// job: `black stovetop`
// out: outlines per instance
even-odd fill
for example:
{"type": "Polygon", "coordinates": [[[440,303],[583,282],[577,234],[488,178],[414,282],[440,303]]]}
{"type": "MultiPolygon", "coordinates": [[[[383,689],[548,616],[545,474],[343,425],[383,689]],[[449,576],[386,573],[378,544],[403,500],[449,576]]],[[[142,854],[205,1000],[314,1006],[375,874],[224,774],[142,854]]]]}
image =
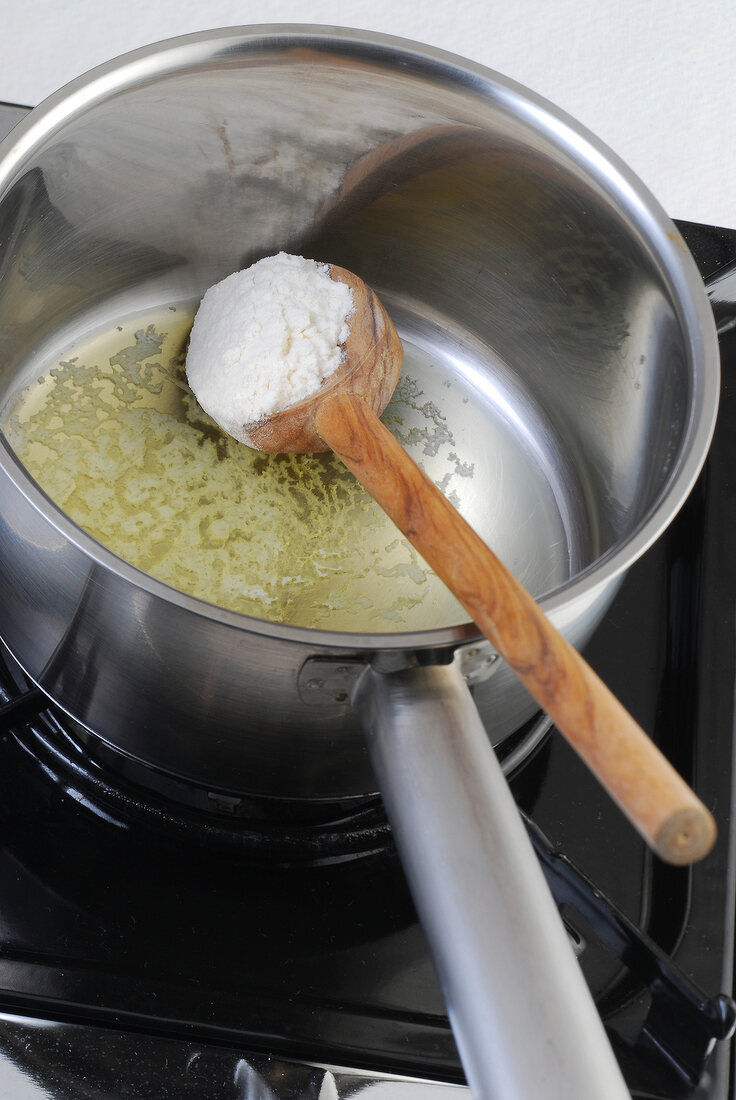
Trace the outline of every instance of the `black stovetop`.
{"type": "MultiPolygon", "coordinates": [[[[369,1074],[402,1074],[461,1084],[463,1077],[438,985],[378,800],[343,821],[249,823],[229,817],[224,803],[207,814],[119,774],[28,684],[7,657],[0,669],[3,731],[0,735],[0,1090],[3,1096],[44,1097],[326,1096],[324,1064],[369,1074]]],[[[648,1098],[731,1097],[735,1094],[730,1044],[722,1040],[733,1020],[732,987],[736,842],[731,824],[734,787],[734,689],[736,678],[736,357],[736,232],[680,224],[706,279],[715,280],[712,295],[720,327],[723,372],[721,412],[710,457],[691,498],[668,531],[632,570],[585,655],[709,806],[720,829],[714,854],[691,869],[668,867],[653,857],[561,738],[553,732],[510,782],[525,815],[632,1093],[648,1098]]],[[[332,1096],[349,1077],[331,1073],[332,1096]]],[[[355,1075],[343,1091],[356,1092],[355,1075]]]]}

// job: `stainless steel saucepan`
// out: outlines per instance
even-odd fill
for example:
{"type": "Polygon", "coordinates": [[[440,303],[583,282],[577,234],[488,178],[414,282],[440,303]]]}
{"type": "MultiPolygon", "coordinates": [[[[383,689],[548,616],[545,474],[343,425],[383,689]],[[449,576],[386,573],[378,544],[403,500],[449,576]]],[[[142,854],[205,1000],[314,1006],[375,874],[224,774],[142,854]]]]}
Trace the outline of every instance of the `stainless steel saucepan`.
{"type": "MultiPolygon", "coordinates": [[[[593,137],[554,107],[492,72],[433,49],[377,35],[312,27],[260,27],[199,34],[136,51],[76,81],[30,114],[0,147],[0,408],[6,410],[56,353],[138,311],[197,299],[210,283],[274,250],[301,252],[354,270],[381,294],[402,335],[420,412],[442,430],[413,436],[429,472],[453,491],[465,516],[536,596],[559,630],[580,647],[600,620],[627,568],[656,539],[683,503],[705,458],[716,414],[719,364],[714,324],[698,273],[675,228],[635,177],[593,137]]],[[[0,456],[0,634],[32,679],[94,737],[126,755],[213,791],[288,799],[343,799],[367,795],[380,786],[435,959],[470,1085],[479,1097],[620,1097],[627,1093],[491,748],[534,713],[534,705],[475,629],[438,607],[418,629],[356,633],[266,621],[216,607],[142,573],[95,541],[48,499],[5,441],[0,456]]]]}

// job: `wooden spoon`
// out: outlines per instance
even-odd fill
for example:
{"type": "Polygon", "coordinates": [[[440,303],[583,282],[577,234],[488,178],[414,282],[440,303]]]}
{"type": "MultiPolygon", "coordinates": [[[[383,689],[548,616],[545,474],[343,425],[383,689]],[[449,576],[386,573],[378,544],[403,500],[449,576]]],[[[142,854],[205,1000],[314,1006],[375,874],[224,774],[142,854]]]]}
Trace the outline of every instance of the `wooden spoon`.
{"type": "Polygon", "coordinates": [[[332,266],[331,277],[352,287],[355,308],[343,366],[313,395],[246,428],[253,446],[264,451],[301,453],[332,450],[355,475],[451,591],[657,854],[669,863],[688,864],[705,856],[714,844],[717,829],[711,814],[584,660],[549,621],[532,597],[491,551],[379,420],[398,382],[403,352],[397,332],[380,301],[361,279],[344,269],[332,266]]]}

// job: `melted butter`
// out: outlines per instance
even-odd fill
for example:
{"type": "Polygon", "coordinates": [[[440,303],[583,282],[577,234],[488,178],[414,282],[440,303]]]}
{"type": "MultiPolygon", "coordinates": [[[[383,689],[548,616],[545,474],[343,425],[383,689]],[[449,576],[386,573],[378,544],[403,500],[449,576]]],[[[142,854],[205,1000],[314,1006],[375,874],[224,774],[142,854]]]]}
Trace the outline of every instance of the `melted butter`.
{"type": "MultiPolygon", "coordinates": [[[[20,395],[2,426],[8,441],[40,486],[69,517],[112,551],[165,583],[217,605],[263,619],[325,629],[364,632],[414,630],[466,621],[465,613],[362,487],[332,454],[298,456],[263,454],[231,439],[200,409],[186,382],[184,354],[194,312],[172,307],[117,326],[72,349],[20,395]]],[[[409,377],[402,377],[385,419],[410,450],[428,455],[445,441],[447,426],[432,403],[421,402],[419,385],[409,377]]]]}

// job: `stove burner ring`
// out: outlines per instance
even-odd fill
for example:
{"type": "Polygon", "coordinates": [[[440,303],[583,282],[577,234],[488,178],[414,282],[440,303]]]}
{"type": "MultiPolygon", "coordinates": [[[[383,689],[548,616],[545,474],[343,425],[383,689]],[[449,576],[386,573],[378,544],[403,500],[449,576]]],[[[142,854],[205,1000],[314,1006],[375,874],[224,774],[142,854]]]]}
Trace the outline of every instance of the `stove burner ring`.
{"type": "Polygon", "coordinates": [[[285,865],[296,863],[330,863],[386,851],[394,846],[379,798],[364,799],[358,804],[327,804],[319,815],[320,805],[308,806],[311,817],[299,817],[299,807],[273,807],[279,816],[271,819],[258,802],[203,792],[160,776],[167,794],[151,785],[140,785],[93,758],[64,715],[63,725],[53,708],[46,709],[31,720],[14,727],[11,732],[16,747],[23,752],[27,766],[34,768],[39,776],[78,811],[96,818],[98,827],[113,827],[146,844],[205,847],[214,853],[285,865]],[[178,786],[188,795],[187,801],[174,797],[178,786]],[[198,804],[203,796],[209,803],[204,809],[198,804]]]}
{"type": "MultiPolygon", "coordinates": [[[[64,714],[38,689],[27,685],[20,671],[6,664],[2,681],[0,721],[27,757],[76,806],[117,827],[144,835],[173,839],[179,845],[188,837],[192,842],[272,860],[329,861],[353,858],[394,847],[379,794],[333,801],[288,800],[251,797],[234,792],[214,791],[162,773],[115,750],[64,714]]],[[[496,749],[508,777],[532,757],[546,738],[552,724],[545,714],[536,715],[496,749]]]]}
{"type": "MultiPolygon", "coordinates": [[[[64,715],[61,721],[55,717],[57,723],[85,755],[105,773],[122,778],[135,786],[208,815],[217,815],[229,821],[271,824],[335,824],[361,813],[363,809],[381,804],[379,793],[321,800],[274,798],[231,791],[212,790],[184,779],[177,778],[124,754],[64,715]]],[[[553,723],[547,716],[539,713],[520,728],[495,749],[507,778],[519,771],[546,739],[553,723]]]]}

